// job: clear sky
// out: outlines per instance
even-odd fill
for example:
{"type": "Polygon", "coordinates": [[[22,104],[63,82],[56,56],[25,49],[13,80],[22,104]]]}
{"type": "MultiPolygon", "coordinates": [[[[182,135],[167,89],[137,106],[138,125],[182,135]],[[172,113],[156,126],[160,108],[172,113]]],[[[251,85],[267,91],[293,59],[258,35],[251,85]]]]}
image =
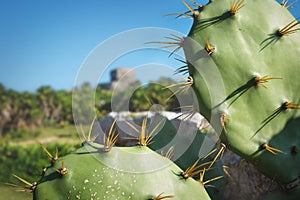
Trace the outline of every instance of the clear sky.
{"type": "MultiPolygon", "coordinates": [[[[192,20],[183,18],[179,19],[164,16],[165,14],[187,11],[181,0],[153,0],[149,1],[137,0],[116,0],[112,1],[102,0],[10,0],[0,0],[0,81],[5,87],[19,91],[34,91],[41,86],[49,85],[55,89],[71,89],[74,83],[77,73],[81,66],[93,49],[111,37],[121,32],[137,28],[150,27],[158,27],[171,29],[182,33],[186,35],[190,28],[192,20]]],[[[158,63],[176,68],[181,65],[172,58],[168,58],[168,53],[162,51],[159,53],[149,50],[145,52],[138,52],[122,56],[111,64],[110,69],[121,67],[134,67],[138,65],[146,65],[149,63],[158,63]]],[[[155,70],[137,71],[136,75],[143,82],[150,80],[154,80],[165,73],[158,73],[155,70]]],[[[291,10],[296,17],[300,17],[300,10],[298,1],[291,10]]],[[[109,81],[108,71],[101,77],[101,82],[109,81]]],[[[198,0],[199,5],[208,1],[198,0]]]]}

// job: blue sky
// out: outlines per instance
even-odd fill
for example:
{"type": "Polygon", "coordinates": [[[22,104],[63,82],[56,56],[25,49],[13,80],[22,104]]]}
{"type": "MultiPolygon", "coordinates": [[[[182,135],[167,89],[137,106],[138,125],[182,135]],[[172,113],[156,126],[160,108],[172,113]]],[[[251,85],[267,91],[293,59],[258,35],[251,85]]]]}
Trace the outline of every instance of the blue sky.
{"type": "MultiPolygon", "coordinates": [[[[176,19],[173,17],[166,17],[165,14],[186,11],[186,9],[180,0],[160,0],[144,1],[130,0],[126,1],[122,0],[109,1],[91,0],[28,0],[24,1],[20,0],[0,0],[1,4],[0,11],[0,81],[5,87],[19,91],[34,91],[42,85],[49,85],[55,89],[71,89],[81,66],[95,48],[113,36],[121,32],[133,29],[147,27],[159,27],[174,30],[182,33],[186,35],[191,27],[192,19],[176,19]]],[[[122,56],[110,64],[109,69],[120,67],[126,67],[145,66],[150,63],[159,63],[166,66],[178,67],[180,64],[172,58],[168,59],[168,53],[163,51],[157,52],[149,50],[145,51],[136,51],[122,56]]],[[[137,71],[136,74],[143,83],[152,80],[162,75],[170,75],[162,71],[159,75],[156,70],[151,70],[150,67],[148,71],[137,71]]],[[[299,2],[291,10],[296,17],[300,17],[299,2]]],[[[101,78],[100,82],[105,82],[109,80],[108,73],[108,69],[101,78]]],[[[204,3],[207,1],[198,0],[198,3],[204,3]]]]}

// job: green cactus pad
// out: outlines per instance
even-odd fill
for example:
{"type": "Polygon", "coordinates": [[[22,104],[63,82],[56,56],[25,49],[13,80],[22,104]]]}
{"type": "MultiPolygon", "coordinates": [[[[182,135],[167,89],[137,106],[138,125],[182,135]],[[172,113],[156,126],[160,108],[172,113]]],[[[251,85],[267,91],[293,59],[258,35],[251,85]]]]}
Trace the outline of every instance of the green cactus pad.
{"type": "Polygon", "coordinates": [[[296,19],[289,13],[288,9],[274,0],[248,0],[242,1],[216,0],[210,2],[201,9],[200,14],[194,13],[194,22],[188,37],[182,42],[188,64],[189,72],[193,79],[192,87],[197,95],[200,113],[202,113],[221,136],[221,140],[232,150],[253,163],[258,169],[271,178],[285,184],[299,178],[300,172],[300,126],[299,93],[300,83],[299,79],[300,69],[299,65],[300,61],[300,31],[296,19]],[[238,10],[233,14],[234,9],[238,10]]]}
{"type": "MultiPolygon", "coordinates": [[[[182,169],[185,170],[192,166],[197,159],[201,158],[198,164],[200,165],[213,160],[217,153],[217,151],[206,158],[204,158],[211,150],[217,146],[215,142],[210,138],[209,139],[209,134],[214,135],[215,133],[212,129],[206,130],[207,134],[202,132],[195,127],[197,126],[191,127],[191,123],[183,121],[182,120],[180,128],[178,131],[171,121],[166,118],[162,116],[157,116],[151,125],[151,126],[155,127],[158,122],[164,121],[163,126],[159,132],[153,137],[152,141],[149,146],[152,150],[165,153],[169,150],[168,149],[173,147],[173,155],[170,159],[177,165],[182,169]]],[[[203,182],[211,180],[217,177],[223,177],[219,179],[211,182],[208,184],[214,187],[207,187],[206,189],[211,199],[222,199],[224,192],[225,186],[227,182],[227,176],[223,169],[223,164],[219,156],[216,161],[210,170],[206,171],[204,177],[203,182]]],[[[194,178],[199,179],[199,174],[194,178]]],[[[204,168],[209,166],[207,165],[202,167],[204,168]]]]}
{"type": "Polygon", "coordinates": [[[55,199],[127,199],[133,199],[146,200],[156,198],[154,197],[172,196],[170,199],[210,199],[202,184],[191,178],[185,180],[179,174],[183,171],[166,158],[154,152],[147,147],[113,147],[110,152],[103,152],[103,146],[95,143],[86,143],[83,147],[71,154],[61,158],[55,164],[53,168],[48,169],[44,177],[40,180],[38,185],[34,192],[34,199],[38,200],[55,199]],[[62,168],[61,163],[63,160],[64,166],[68,172],[64,175],[59,174],[56,169],[62,168]]]}
{"type": "Polygon", "coordinates": [[[300,194],[300,186],[299,186],[295,188],[294,188],[290,191],[287,192],[283,191],[276,191],[276,190],[261,196],[260,199],[265,200],[299,200],[300,194]]]}

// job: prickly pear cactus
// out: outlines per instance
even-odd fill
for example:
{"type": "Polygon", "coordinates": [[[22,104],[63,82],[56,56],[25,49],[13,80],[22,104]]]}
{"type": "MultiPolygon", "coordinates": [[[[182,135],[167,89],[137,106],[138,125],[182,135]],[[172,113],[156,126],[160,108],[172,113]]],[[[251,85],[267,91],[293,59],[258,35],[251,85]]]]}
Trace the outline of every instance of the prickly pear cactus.
{"type": "Polygon", "coordinates": [[[182,177],[183,171],[168,159],[154,152],[147,147],[143,146],[129,147],[115,147],[107,149],[104,145],[93,143],[85,143],[83,147],[71,154],[58,159],[53,166],[48,169],[41,180],[37,184],[33,191],[35,200],[58,199],[137,199],[146,200],[153,199],[157,200],[162,199],[210,199],[202,184],[191,178],[186,178],[182,177]]]}
{"type": "MultiPolygon", "coordinates": [[[[198,165],[202,165],[202,168],[208,170],[202,173],[203,176],[201,181],[205,187],[211,199],[223,199],[224,189],[227,182],[227,176],[224,171],[224,167],[222,162],[220,158],[221,156],[217,150],[217,146],[213,140],[207,137],[206,139],[210,141],[212,147],[211,151],[206,151],[201,148],[205,140],[206,134],[197,129],[197,126],[191,127],[192,124],[185,121],[181,121],[179,130],[176,128],[171,121],[166,118],[162,116],[156,116],[155,120],[153,120],[152,126],[155,127],[157,123],[163,121],[164,123],[162,129],[155,134],[149,146],[152,150],[161,151],[183,170],[187,169],[194,164],[195,161],[199,159],[198,165]]],[[[200,173],[196,174],[194,178],[200,180],[200,173]]],[[[209,134],[214,134],[212,129],[211,133],[206,133],[209,134]]]]}
{"type": "Polygon", "coordinates": [[[178,44],[183,47],[188,65],[185,69],[181,67],[181,71],[188,71],[190,75],[188,82],[193,89],[197,97],[200,111],[217,131],[221,134],[221,140],[229,148],[241,156],[252,162],[259,170],[271,178],[282,183],[288,189],[292,182],[299,180],[300,167],[300,98],[299,94],[300,82],[299,76],[300,72],[300,30],[299,22],[289,13],[286,5],[287,1],[282,1],[282,5],[274,0],[211,0],[206,6],[198,6],[195,11],[185,2],[194,21],[188,37],[182,39],[178,44]]]}
{"type": "Polygon", "coordinates": [[[298,200],[300,196],[300,186],[298,186],[287,192],[278,191],[274,191],[270,193],[268,193],[260,197],[260,199],[265,200],[294,200],[298,200]]]}

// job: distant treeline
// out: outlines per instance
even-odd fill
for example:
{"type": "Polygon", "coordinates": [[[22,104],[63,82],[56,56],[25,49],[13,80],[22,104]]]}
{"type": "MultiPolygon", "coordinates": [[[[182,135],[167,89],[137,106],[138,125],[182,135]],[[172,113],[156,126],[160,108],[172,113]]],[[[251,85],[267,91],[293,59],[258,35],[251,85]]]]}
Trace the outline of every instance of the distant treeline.
{"type": "Polygon", "coordinates": [[[165,86],[174,83],[173,81],[167,78],[161,78],[158,82],[148,84],[147,86],[141,87],[139,83],[137,83],[132,87],[137,88],[133,94],[129,94],[130,90],[118,91],[117,93],[103,89],[99,87],[95,88],[91,87],[88,83],[84,83],[80,88],[76,88],[76,95],[72,95],[73,91],[71,90],[55,90],[48,86],[43,86],[37,89],[36,92],[19,92],[9,89],[7,89],[0,83],[0,136],[16,130],[34,130],[38,127],[45,126],[65,126],[73,123],[72,101],[75,102],[76,115],[81,117],[82,122],[86,121],[90,123],[90,119],[87,119],[85,115],[96,108],[99,119],[111,111],[111,103],[112,95],[115,100],[114,107],[118,111],[122,111],[123,107],[126,111],[126,106],[123,105],[123,99],[130,97],[129,106],[129,110],[133,112],[149,110],[150,107],[154,104],[161,104],[165,110],[173,110],[179,106],[176,98],[172,98],[167,101],[167,100],[172,94],[171,90],[165,88],[165,86]],[[93,102],[89,102],[85,98],[89,96],[90,93],[95,93],[95,97],[93,102]]]}

